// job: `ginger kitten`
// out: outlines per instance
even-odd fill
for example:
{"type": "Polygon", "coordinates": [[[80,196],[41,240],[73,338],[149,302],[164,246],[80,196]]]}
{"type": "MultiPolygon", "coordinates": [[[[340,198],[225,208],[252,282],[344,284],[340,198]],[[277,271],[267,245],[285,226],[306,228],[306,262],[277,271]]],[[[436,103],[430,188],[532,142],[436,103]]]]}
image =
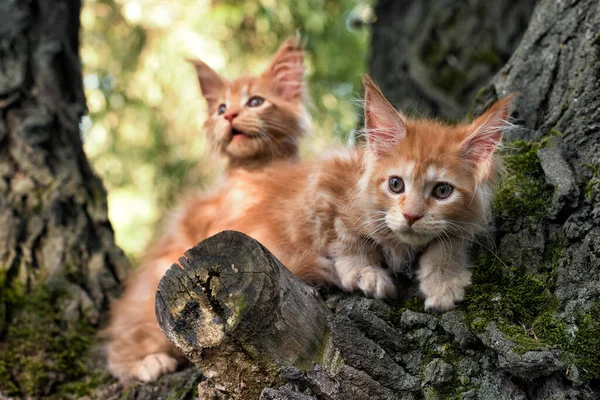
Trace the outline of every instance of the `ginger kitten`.
{"type": "Polygon", "coordinates": [[[279,49],[270,65],[260,77],[244,76],[229,82],[199,60],[190,60],[196,69],[202,93],[207,102],[209,115],[204,125],[208,140],[214,153],[224,156],[228,162],[228,168],[258,169],[272,161],[296,159],[298,155],[298,141],[307,131],[310,124],[309,114],[305,110],[303,99],[303,51],[297,39],[289,38],[279,49]]]}
{"type": "Polygon", "coordinates": [[[209,194],[196,195],[188,197],[168,220],[168,225],[161,237],[149,246],[149,251],[141,265],[127,281],[122,297],[112,305],[110,323],[103,333],[107,338],[107,365],[112,374],[124,383],[132,379],[151,382],[164,373],[173,372],[184,358],[159,329],[155,314],[155,293],[160,280],[168,268],[188,249],[205,238],[213,223],[226,216],[234,217],[244,203],[252,201],[252,193],[245,191],[240,177],[256,175],[268,164],[274,161],[296,160],[298,156],[298,142],[311,124],[304,106],[303,79],[303,50],[297,39],[288,39],[280,48],[267,68],[259,77],[244,76],[229,82],[199,60],[192,61],[196,68],[201,89],[208,106],[208,117],[204,125],[208,140],[214,152],[224,157],[228,161],[227,174],[237,172],[238,180],[225,179],[209,194]]]}
{"type": "Polygon", "coordinates": [[[393,269],[419,255],[418,277],[427,309],[448,310],[464,298],[464,288],[471,283],[467,250],[471,237],[486,228],[489,216],[493,182],[500,161],[495,151],[500,144],[509,106],[509,98],[502,99],[470,124],[452,126],[434,121],[408,119],[393,108],[370,78],[365,76],[365,132],[368,140],[364,149],[343,151],[313,163],[273,166],[262,174],[245,177],[232,175],[231,180],[244,179],[246,190],[257,193],[253,204],[233,218],[223,219],[211,228],[209,235],[227,229],[239,230],[257,239],[279,258],[291,271],[304,280],[331,282],[349,291],[359,289],[369,296],[386,298],[395,296],[395,287],[387,270],[382,268],[384,261],[393,269]]]}

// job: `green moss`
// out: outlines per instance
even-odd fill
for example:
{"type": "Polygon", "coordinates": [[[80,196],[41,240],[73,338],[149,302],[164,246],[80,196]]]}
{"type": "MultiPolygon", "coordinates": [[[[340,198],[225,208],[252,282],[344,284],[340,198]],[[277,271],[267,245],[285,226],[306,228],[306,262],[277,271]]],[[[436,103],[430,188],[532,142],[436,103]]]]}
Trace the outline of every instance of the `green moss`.
{"type": "Polygon", "coordinates": [[[584,194],[584,198],[586,202],[592,202],[596,197],[600,198],[600,165],[585,165],[591,172],[591,176],[588,181],[585,188],[584,194]]]}
{"type": "Polygon", "coordinates": [[[396,327],[399,323],[403,312],[407,310],[421,313],[425,312],[424,299],[420,296],[416,296],[404,301],[398,302],[391,307],[392,311],[391,316],[391,321],[396,327]]]}
{"type": "Polygon", "coordinates": [[[522,356],[525,353],[529,351],[537,351],[541,350],[545,347],[543,343],[540,343],[538,339],[535,338],[533,330],[523,325],[520,326],[508,324],[501,324],[496,327],[517,346],[512,349],[512,352],[522,356]]]}
{"type": "Polygon", "coordinates": [[[42,287],[28,292],[19,287],[7,287],[5,277],[1,277],[0,282],[3,286],[0,296],[0,304],[7,305],[7,310],[11,310],[11,315],[7,315],[8,323],[0,344],[0,392],[8,396],[18,396],[27,395],[33,397],[57,398],[64,399],[87,394],[98,385],[107,381],[107,376],[88,368],[89,350],[94,341],[95,329],[90,323],[81,321],[71,325],[62,319],[57,306],[67,300],[67,293],[42,287]]]}
{"type": "Polygon", "coordinates": [[[526,216],[526,220],[537,221],[544,217],[552,196],[553,187],[545,182],[544,174],[537,155],[537,151],[549,142],[546,139],[536,143],[521,141],[515,141],[507,144],[508,151],[505,151],[503,157],[507,172],[502,178],[496,191],[493,206],[493,213],[508,222],[513,222],[522,216],[526,216]]]}
{"type": "Polygon", "coordinates": [[[481,49],[473,54],[473,60],[480,63],[484,63],[493,66],[500,66],[503,61],[501,57],[495,51],[491,50],[485,50],[481,49]]]}
{"type": "Polygon", "coordinates": [[[540,349],[543,345],[536,338],[535,333],[532,327],[539,316],[556,310],[558,303],[550,291],[553,281],[550,277],[557,259],[563,250],[560,240],[555,240],[547,247],[542,265],[534,269],[545,273],[533,273],[524,266],[511,266],[504,263],[488,251],[482,251],[477,255],[473,277],[473,284],[467,288],[465,300],[460,306],[465,318],[465,323],[473,329],[479,332],[483,332],[491,321],[495,321],[497,328],[518,346],[513,350],[519,354],[532,350],[540,349]]]}
{"type": "Polygon", "coordinates": [[[473,284],[468,288],[465,300],[461,305],[461,309],[467,312],[465,317],[468,324],[477,323],[478,327],[486,326],[488,321],[495,321],[499,324],[526,326],[530,327],[537,316],[549,309],[556,307],[556,300],[548,290],[548,281],[542,276],[529,273],[522,269],[512,268],[505,274],[501,270],[502,266],[497,265],[481,266],[475,270],[473,284]]]}
{"type": "Polygon", "coordinates": [[[422,365],[421,378],[424,379],[424,371],[427,365],[435,358],[440,358],[447,363],[454,367],[454,373],[451,381],[438,386],[426,386],[424,390],[427,397],[427,392],[432,398],[443,399],[461,399],[461,394],[466,392],[476,387],[476,385],[472,384],[468,376],[461,374],[459,366],[461,358],[465,356],[459,347],[456,342],[452,341],[442,345],[434,347],[424,358],[422,365]]]}
{"type": "Polygon", "coordinates": [[[574,361],[581,371],[590,379],[600,379],[600,298],[598,298],[590,312],[583,314],[576,319],[576,329],[574,337],[565,336],[570,339],[566,347],[567,350],[574,354],[574,361]]]}
{"type": "Polygon", "coordinates": [[[580,372],[587,380],[600,378],[600,297],[594,304],[591,310],[578,316],[575,320],[574,327],[570,329],[567,323],[556,314],[552,312],[548,312],[541,315],[534,321],[532,328],[535,332],[541,343],[566,351],[565,357],[569,362],[573,363],[579,368],[580,372]]]}
{"type": "Polygon", "coordinates": [[[558,315],[558,302],[551,292],[555,278],[555,269],[558,262],[564,256],[565,244],[560,237],[552,237],[547,242],[541,264],[528,269],[523,266],[505,265],[489,252],[483,251],[477,255],[472,285],[467,290],[465,301],[460,306],[466,324],[476,331],[483,332],[490,322],[494,321],[500,331],[517,346],[512,350],[518,354],[547,347],[563,350],[563,357],[567,363],[575,364],[584,380],[600,379],[600,298],[595,303],[591,310],[575,318],[575,324],[571,327],[558,315]]]}
{"type": "Polygon", "coordinates": [[[566,323],[553,311],[548,311],[543,313],[536,318],[532,325],[532,330],[541,342],[551,345],[558,345],[564,348],[568,343],[568,328],[566,323]]]}

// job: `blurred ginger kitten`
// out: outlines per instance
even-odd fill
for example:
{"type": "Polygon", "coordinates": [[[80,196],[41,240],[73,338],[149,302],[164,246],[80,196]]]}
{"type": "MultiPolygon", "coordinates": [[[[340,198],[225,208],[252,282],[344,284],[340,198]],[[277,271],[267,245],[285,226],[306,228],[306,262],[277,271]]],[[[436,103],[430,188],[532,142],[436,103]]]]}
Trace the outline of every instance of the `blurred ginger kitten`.
{"type": "Polygon", "coordinates": [[[270,166],[270,172],[246,177],[232,173],[231,180],[243,179],[247,190],[257,192],[254,203],[238,216],[218,220],[209,235],[228,229],[240,231],[258,240],[295,274],[304,280],[330,282],[348,291],[359,290],[372,297],[387,298],[395,296],[396,288],[383,264],[387,264],[392,271],[415,256],[419,257],[417,275],[426,308],[443,311],[451,309],[464,298],[465,288],[471,281],[467,249],[474,235],[486,229],[491,211],[492,187],[501,160],[495,153],[505,129],[510,97],[503,98],[470,124],[449,125],[434,121],[409,119],[393,108],[370,78],[365,75],[365,122],[366,144],[364,149],[346,150],[312,163],[270,166]]]}
{"type": "MultiPolygon", "coordinates": [[[[227,175],[238,172],[241,177],[257,174],[268,164],[275,161],[297,161],[299,139],[305,135],[310,123],[304,104],[303,69],[304,52],[298,40],[292,38],[284,42],[265,71],[259,76],[244,76],[231,81],[226,80],[199,60],[192,61],[196,69],[201,89],[208,106],[208,117],[204,125],[209,143],[213,151],[227,160],[227,175]]],[[[153,381],[163,374],[174,371],[184,359],[159,328],[155,314],[155,295],[158,284],[167,269],[188,249],[205,238],[213,223],[226,216],[235,217],[245,202],[251,202],[253,194],[244,190],[243,181],[225,178],[210,194],[189,196],[168,220],[168,224],[161,237],[149,246],[148,253],[140,266],[128,280],[121,298],[111,306],[111,321],[102,334],[107,338],[107,365],[112,374],[122,382],[132,380],[153,381]]]]}

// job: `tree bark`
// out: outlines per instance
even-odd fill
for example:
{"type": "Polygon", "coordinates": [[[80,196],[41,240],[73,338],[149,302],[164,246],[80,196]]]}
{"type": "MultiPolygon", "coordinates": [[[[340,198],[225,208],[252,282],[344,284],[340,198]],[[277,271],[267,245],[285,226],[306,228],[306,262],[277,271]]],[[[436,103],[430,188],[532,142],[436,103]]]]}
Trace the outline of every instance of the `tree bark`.
{"type": "Polygon", "coordinates": [[[377,19],[373,26],[372,51],[369,68],[373,77],[381,86],[387,98],[406,112],[453,119],[464,118],[478,92],[506,62],[519,43],[537,0],[518,0],[491,2],[484,0],[469,1],[468,4],[450,0],[382,0],[377,2],[375,12],[377,19]]]}
{"type": "MultiPolygon", "coordinates": [[[[90,168],[83,151],[79,128],[79,119],[86,111],[78,49],[80,1],[52,0],[1,0],[0,6],[0,318],[0,394],[36,396],[52,394],[61,384],[82,372],[74,365],[63,365],[72,372],[58,371],[60,362],[55,353],[61,339],[74,347],[71,351],[83,351],[71,341],[82,340],[83,328],[97,323],[110,298],[117,295],[128,264],[123,252],[115,245],[112,229],[107,217],[106,194],[101,182],[90,168]],[[77,325],[81,330],[76,333],[69,330],[77,325]]],[[[75,362],[76,355],[71,355],[65,363],[75,362]]],[[[85,343],[89,343],[90,334],[87,328],[85,343]]]]}
{"type": "Polygon", "coordinates": [[[80,1],[4,1],[0,45],[0,96],[1,100],[0,137],[0,218],[3,228],[0,243],[0,265],[6,287],[18,282],[29,289],[41,284],[51,283],[74,289],[90,315],[95,317],[107,303],[109,297],[116,295],[127,264],[122,251],[115,245],[113,233],[107,217],[106,194],[101,182],[91,169],[83,151],[78,122],[86,110],[78,48],[80,1]]]}

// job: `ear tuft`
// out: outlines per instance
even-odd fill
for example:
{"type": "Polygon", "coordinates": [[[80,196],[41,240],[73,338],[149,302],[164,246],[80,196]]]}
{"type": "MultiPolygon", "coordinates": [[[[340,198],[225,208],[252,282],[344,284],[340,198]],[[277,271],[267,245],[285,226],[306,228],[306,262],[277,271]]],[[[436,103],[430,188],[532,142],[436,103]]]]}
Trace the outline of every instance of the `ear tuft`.
{"type": "Polygon", "coordinates": [[[504,130],[512,125],[508,120],[508,116],[511,100],[514,96],[514,93],[496,102],[486,111],[472,122],[467,129],[467,134],[462,146],[464,157],[474,164],[478,176],[481,180],[489,177],[492,171],[493,163],[493,155],[496,150],[500,146],[504,130]]]}
{"type": "Polygon", "coordinates": [[[290,37],[280,47],[273,59],[263,74],[264,77],[270,78],[274,82],[277,94],[288,101],[297,101],[302,99],[304,70],[303,64],[304,58],[304,47],[299,38],[295,37],[290,37]]]}
{"type": "Polygon", "coordinates": [[[365,130],[370,149],[374,151],[377,156],[387,154],[395,144],[396,145],[406,134],[406,121],[404,116],[389,103],[379,88],[368,75],[364,74],[362,78],[365,90],[365,102],[364,106],[365,130]]]}
{"type": "Polygon", "coordinates": [[[206,64],[202,61],[198,59],[188,59],[187,61],[191,63],[195,67],[197,74],[202,94],[207,101],[208,105],[212,108],[219,99],[219,95],[226,85],[226,80],[213,70],[206,64]]]}

